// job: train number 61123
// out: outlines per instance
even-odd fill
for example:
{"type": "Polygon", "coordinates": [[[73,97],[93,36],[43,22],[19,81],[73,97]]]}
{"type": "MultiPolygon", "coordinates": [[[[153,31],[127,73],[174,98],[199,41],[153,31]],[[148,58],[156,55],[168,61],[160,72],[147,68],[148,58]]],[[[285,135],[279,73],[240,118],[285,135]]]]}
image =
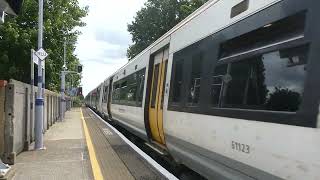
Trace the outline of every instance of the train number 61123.
{"type": "Polygon", "coordinates": [[[250,152],[250,146],[245,144],[240,143],[233,141],[232,142],[232,149],[237,151],[249,154],[250,152]]]}

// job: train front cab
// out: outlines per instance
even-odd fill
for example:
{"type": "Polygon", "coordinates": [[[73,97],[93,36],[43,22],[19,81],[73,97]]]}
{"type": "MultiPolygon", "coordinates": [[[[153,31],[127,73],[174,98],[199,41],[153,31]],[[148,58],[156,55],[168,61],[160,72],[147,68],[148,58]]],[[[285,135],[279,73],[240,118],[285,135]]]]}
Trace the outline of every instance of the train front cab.
{"type": "MultiPolygon", "coordinates": [[[[317,127],[320,93],[320,80],[319,76],[320,66],[320,25],[319,21],[320,13],[320,2],[311,0],[285,0],[273,2],[270,6],[258,10],[234,23],[230,17],[230,25],[195,43],[173,54],[172,69],[168,110],[164,112],[164,136],[167,147],[175,159],[210,179],[314,179],[320,179],[320,133],[317,127]]],[[[232,9],[219,3],[206,11],[221,11],[232,9]]],[[[175,33],[185,34],[192,31],[185,27],[175,33]]],[[[249,9],[251,4],[259,1],[248,1],[249,9]]],[[[174,34],[170,46],[175,44],[174,34]]],[[[202,25],[208,23],[206,18],[202,25]]]]}

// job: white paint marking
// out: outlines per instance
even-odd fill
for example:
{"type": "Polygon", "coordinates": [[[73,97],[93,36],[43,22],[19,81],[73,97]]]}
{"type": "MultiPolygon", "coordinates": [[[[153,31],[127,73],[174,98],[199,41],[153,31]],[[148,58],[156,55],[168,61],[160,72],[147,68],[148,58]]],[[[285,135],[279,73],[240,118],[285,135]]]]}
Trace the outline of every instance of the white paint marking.
{"type": "Polygon", "coordinates": [[[104,128],[102,129],[104,134],[107,136],[112,136],[113,134],[108,128],[104,128]]]}
{"type": "Polygon", "coordinates": [[[83,151],[81,154],[81,160],[84,161],[85,160],[83,151]]]}
{"type": "Polygon", "coordinates": [[[90,111],[104,123],[116,133],[121,138],[133,149],[140,155],[149,163],[163,175],[170,180],[180,180],[176,177],[171,173],[164,168],[149,156],[135,145],[116,129],[110,125],[110,124],[105,121],[98,115],[93,111],[90,108],[90,111]]]}

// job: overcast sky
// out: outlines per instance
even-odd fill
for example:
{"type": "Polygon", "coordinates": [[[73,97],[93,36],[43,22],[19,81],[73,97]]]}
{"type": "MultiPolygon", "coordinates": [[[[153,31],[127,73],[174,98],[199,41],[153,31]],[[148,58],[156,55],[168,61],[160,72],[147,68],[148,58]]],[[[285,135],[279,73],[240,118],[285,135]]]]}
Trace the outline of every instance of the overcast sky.
{"type": "Polygon", "coordinates": [[[132,22],[136,13],[143,5],[146,0],[121,0],[117,1],[111,0],[79,0],[80,6],[89,6],[89,15],[82,20],[88,25],[80,29],[82,33],[79,38],[77,46],[76,53],[83,65],[84,65],[82,82],[83,88],[83,94],[85,95],[102,82],[110,75],[127,62],[126,54],[126,50],[131,42],[131,36],[127,31],[127,24],[132,22]]]}

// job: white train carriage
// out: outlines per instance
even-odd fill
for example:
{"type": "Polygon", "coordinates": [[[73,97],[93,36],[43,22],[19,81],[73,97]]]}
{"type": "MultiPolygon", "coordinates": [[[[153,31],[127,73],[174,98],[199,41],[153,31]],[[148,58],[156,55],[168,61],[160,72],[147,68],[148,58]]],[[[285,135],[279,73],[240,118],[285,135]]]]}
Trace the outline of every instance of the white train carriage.
{"type": "Polygon", "coordinates": [[[101,84],[101,102],[100,113],[107,119],[111,119],[111,110],[110,112],[111,104],[111,92],[110,88],[112,88],[112,76],[108,78],[101,84]]]}
{"type": "Polygon", "coordinates": [[[113,75],[108,81],[112,86],[107,93],[111,96],[107,100],[110,104],[109,116],[130,131],[152,144],[168,152],[178,162],[194,170],[209,179],[320,179],[320,140],[319,121],[320,79],[319,80],[320,58],[320,24],[318,23],[320,2],[313,0],[215,0],[207,3],[171,30],[113,75]]]}
{"type": "Polygon", "coordinates": [[[102,111],[103,113],[102,108],[103,98],[104,94],[103,93],[104,87],[104,83],[101,83],[96,89],[96,96],[97,94],[95,105],[97,111],[101,113],[102,111]]]}
{"type": "Polygon", "coordinates": [[[101,109],[102,96],[104,94],[101,92],[102,86],[102,85],[101,83],[98,87],[93,90],[87,95],[85,99],[87,100],[87,105],[97,111],[102,112],[100,111],[101,109]]]}
{"type": "Polygon", "coordinates": [[[144,98],[146,83],[146,77],[147,67],[149,59],[149,53],[145,53],[129,63],[125,66],[116,72],[113,76],[113,82],[112,97],[110,111],[113,119],[128,129],[133,133],[142,138],[146,140],[148,139],[146,132],[144,120],[144,98]]]}
{"type": "Polygon", "coordinates": [[[85,98],[85,102],[88,107],[91,107],[92,105],[91,100],[92,102],[92,91],[88,93],[85,98]]]}

